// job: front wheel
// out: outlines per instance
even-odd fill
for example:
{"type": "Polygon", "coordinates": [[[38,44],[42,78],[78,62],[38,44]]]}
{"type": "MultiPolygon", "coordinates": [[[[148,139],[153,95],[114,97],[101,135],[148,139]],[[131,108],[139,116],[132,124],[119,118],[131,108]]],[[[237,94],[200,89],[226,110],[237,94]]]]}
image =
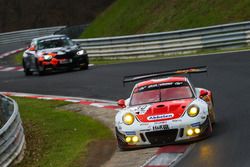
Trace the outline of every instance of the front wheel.
{"type": "Polygon", "coordinates": [[[80,66],[80,70],[87,70],[89,67],[89,61],[88,57],[86,57],[85,62],[83,66],[80,66]]]}
{"type": "Polygon", "coordinates": [[[36,65],[36,66],[38,74],[39,76],[40,74],[40,76],[45,74],[45,67],[41,65],[39,65],[38,61],[36,65]]]}
{"type": "Polygon", "coordinates": [[[24,61],[23,62],[23,66],[25,75],[28,76],[32,75],[34,73],[31,71],[30,70],[26,65],[24,61]]]}
{"type": "Polygon", "coordinates": [[[213,132],[213,128],[212,123],[209,117],[208,119],[208,126],[207,133],[207,137],[211,136],[213,132]]]}
{"type": "Polygon", "coordinates": [[[117,143],[118,147],[120,150],[121,151],[125,151],[129,150],[126,143],[124,142],[117,136],[117,143]]]}
{"type": "Polygon", "coordinates": [[[84,65],[79,68],[82,70],[87,70],[89,68],[88,63],[85,63],[84,65]]]}

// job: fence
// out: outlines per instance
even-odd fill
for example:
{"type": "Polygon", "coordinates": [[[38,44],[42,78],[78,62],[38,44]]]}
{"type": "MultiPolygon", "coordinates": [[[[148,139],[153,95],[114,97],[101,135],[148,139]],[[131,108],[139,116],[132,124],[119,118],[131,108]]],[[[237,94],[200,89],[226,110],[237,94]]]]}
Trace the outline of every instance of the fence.
{"type": "Polygon", "coordinates": [[[7,167],[19,158],[20,158],[22,153],[25,146],[25,137],[23,131],[22,123],[20,117],[17,103],[13,100],[5,96],[1,95],[0,96],[0,127],[1,125],[0,134],[0,166],[3,167],[7,167]]]}
{"type": "Polygon", "coordinates": [[[250,42],[250,22],[249,21],[245,22],[235,23],[199,28],[167,32],[146,34],[126,36],[112,37],[99,38],[85,39],[75,39],[74,41],[78,42],[81,46],[85,48],[89,54],[90,57],[108,57],[149,56],[147,55],[153,56],[175,54],[179,54],[196,52],[203,49],[212,49],[230,47],[237,47],[241,46],[246,45],[250,42]]]}

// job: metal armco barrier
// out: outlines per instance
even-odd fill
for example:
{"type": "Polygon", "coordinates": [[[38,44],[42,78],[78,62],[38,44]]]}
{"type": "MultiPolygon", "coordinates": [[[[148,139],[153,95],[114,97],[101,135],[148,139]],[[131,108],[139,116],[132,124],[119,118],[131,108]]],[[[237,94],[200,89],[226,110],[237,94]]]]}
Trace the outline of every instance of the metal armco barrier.
{"type": "Polygon", "coordinates": [[[42,28],[34,29],[25,30],[10,32],[4,33],[0,33],[0,45],[4,45],[9,44],[9,43],[28,42],[34,38],[42,36],[47,35],[53,34],[54,32],[58,31],[63,28],[65,28],[65,26],[57,26],[55,27],[42,28]]]}
{"type": "Polygon", "coordinates": [[[17,103],[13,100],[5,96],[1,95],[0,96],[0,128],[1,126],[0,133],[0,166],[2,167],[6,167],[13,163],[18,159],[20,160],[21,158],[20,154],[21,155],[25,146],[25,138],[22,125],[22,122],[20,118],[18,107],[17,103]]]}
{"type": "Polygon", "coordinates": [[[235,23],[207,27],[175,31],[167,32],[146,34],[126,36],[112,37],[99,38],[81,39],[75,39],[74,41],[78,42],[81,46],[85,48],[89,54],[90,57],[112,57],[145,56],[155,56],[177,54],[190,53],[194,53],[203,49],[213,49],[231,47],[237,47],[247,45],[250,41],[250,21],[245,22],[235,23]]]}

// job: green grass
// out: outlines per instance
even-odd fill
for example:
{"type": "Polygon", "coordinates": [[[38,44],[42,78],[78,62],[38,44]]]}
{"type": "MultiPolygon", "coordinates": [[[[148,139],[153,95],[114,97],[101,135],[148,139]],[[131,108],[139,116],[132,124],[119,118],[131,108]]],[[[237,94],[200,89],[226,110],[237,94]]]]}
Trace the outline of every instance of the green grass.
{"type": "Polygon", "coordinates": [[[22,65],[22,60],[23,52],[21,52],[17,53],[14,57],[14,61],[16,65],[22,65]]]}
{"type": "Polygon", "coordinates": [[[53,101],[37,100],[33,99],[19,98],[15,97],[15,99],[19,105],[21,116],[24,126],[27,144],[26,154],[24,160],[17,167],[34,167],[32,166],[41,167],[69,167],[73,166],[77,167],[79,165],[74,164],[81,155],[87,151],[86,147],[88,143],[95,140],[108,139],[112,139],[113,137],[111,130],[106,127],[102,124],[96,121],[89,117],[80,115],[76,113],[64,111],[57,108],[69,103],[63,102],[53,101]]]}
{"type": "Polygon", "coordinates": [[[186,1],[180,0],[116,0],[109,8],[96,18],[96,19],[84,32],[81,36],[81,38],[87,38],[109,36],[126,35],[133,34],[157,32],[167,31],[199,27],[228,23],[250,20],[250,0],[240,0],[242,1],[234,0],[184,0],[186,1]]]}

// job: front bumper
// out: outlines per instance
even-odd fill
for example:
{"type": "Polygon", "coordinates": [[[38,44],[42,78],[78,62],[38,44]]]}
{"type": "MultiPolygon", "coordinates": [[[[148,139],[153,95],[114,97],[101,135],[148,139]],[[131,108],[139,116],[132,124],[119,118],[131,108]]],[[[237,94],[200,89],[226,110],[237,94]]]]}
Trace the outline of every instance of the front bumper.
{"type": "Polygon", "coordinates": [[[87,53],[86,55],[77,56],[70,58],[63,59],[53,58],[50,60],[40,60],[39,62],[40,66],[43,66],[46,70],[53,69],[57,69],[70,68],[81,67],[89,64],[87,53]]]}
{"type": "Polygon", "coordinates": [[[117,126],[116,129],[116,134],[118,143],[120,147],[125,148],[134,148],[152,146],[157,146],[176,143],[180,143],[193,141],[201,139],[209,135],[211,129],[210,128],[210,124],[208,116],[203,122],[196,122],[189,124],[181,124],[177,126],[171,126],[167,129],[159,130],[153,130],[150,128],[146,129],[142,129],[134,131],[121,131],[117,126]],[[139,139],[139,141],[135,143],[131,142],[126,142],[126,137],[128,137],[129,136],[137,136],[139,139]],[[191,136],[187,135],[187,130],[190,129],[196,129],[194,128],[198,128],[200,129],[200,133],[191,135],[191,136]]]}

